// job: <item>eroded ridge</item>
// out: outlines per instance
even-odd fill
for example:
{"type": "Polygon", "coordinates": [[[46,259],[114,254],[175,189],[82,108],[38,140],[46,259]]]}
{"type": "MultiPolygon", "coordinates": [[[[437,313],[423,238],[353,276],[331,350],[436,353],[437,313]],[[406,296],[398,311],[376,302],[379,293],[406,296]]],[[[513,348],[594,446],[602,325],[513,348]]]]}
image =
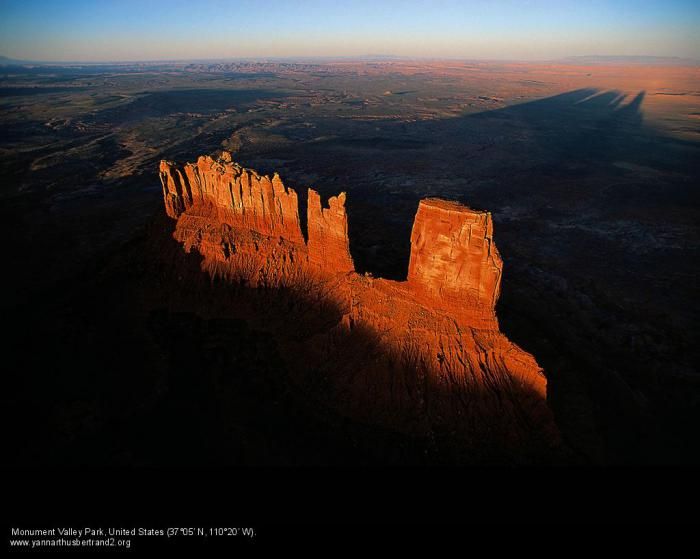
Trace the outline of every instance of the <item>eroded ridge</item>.
{"type": "MultiPolygon", "coordinates": [[[[407,394],[398,395],[392,367],[410,353],[411,367],[448,392],[477,386],[502,404],[504,398],[514,400],[507,406],[523,406],[545,423],[552,422],[546,404],[546,380],[534,357],[509,341],[499,330],[495,312],[502,274],[502,261],[494,243],[492,215],[452,202],[432,198],[420,201],[413,228],[407,281],[400,282],[356,274],[350,254],[344,192],[331,199],[325,208],[317,191],[308,189],[308,240],[304,239],[300,227],[297,193],[284,185],[277,174],[270,178],[236,164],[226,152],[217,158],[204,156],[184,165],[162,160],[160,170],[166,213],[176,220],[174,236],[188,250],[201,254],[202,268],[210,274],[252,287],[286,288],[302,294],[305,299],[334,307],[333,324],[294,344],[309,344],[308,360],[335,358],[340,333],[367,332],[389,359],[352,355],[354,369],[345,376],[356,398],[373,400],[363,406],[353,405],[353,413],[374,420],[407,399],[407,394]],[[363,387],[371,383],[371,398],[363,387]]],[[[422,402],[428,396],[411,394],[422,402]]]]}

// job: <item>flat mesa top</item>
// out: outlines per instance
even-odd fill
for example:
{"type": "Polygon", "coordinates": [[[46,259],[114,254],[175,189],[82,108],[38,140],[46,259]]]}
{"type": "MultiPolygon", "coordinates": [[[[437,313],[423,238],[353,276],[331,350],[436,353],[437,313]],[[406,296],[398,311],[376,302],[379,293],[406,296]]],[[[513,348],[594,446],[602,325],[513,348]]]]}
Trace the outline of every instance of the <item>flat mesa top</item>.
{"type": "Polygon", "coordinates": [[[420,204],[444,210],[463,213],[470,213],[487,214],[488,212],[484,211],[474,210],[456,201],[451,201],[438,198],[427,198],[420,201],[420,204]]]}

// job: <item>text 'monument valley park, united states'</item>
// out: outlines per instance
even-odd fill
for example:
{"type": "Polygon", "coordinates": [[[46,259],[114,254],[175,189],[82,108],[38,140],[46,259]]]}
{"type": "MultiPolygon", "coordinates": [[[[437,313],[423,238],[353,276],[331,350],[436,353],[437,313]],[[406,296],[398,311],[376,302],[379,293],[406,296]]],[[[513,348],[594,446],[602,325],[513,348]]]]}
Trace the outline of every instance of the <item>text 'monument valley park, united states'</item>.
{"type": "MultiPolygon", "coordinates": [[[[4,476],[20,489],[63,486],[58,477],[88,480],[96,492],[125,482],[136,493],[131,509],[153,488],[143,477],[202,484],[238,491],[221,522],[171,526],[165,520],[73,523],[66,517],[13,519],[6,535],[9,548],[122,550],[166,543],[238,546],[275,538],[259,526],[276,515],[301,523],[301,513],[282,514],[272,483],[303,493],[301,506],[340,490],[365,503],[351,521],[399,519],[380,510],[377,499],[410,514],[443,509],[401,504],[381,491],[410,477],[400,494],[440,496],[433,484],[445,483],[471,503],[488,487],[554,488],[558,475],[583,495],[586,476],[598,475],[590,490],[615,500],[609,476],[645,475],[635,514],[677,510],[673,503],[652,508],[648,492],[658,471],[671,483],[700,463],[700,388],[698,324],[700,189],[700,4],[689,1],[347,1],[159,1],[0,1],[0,222],[4,228],[3,343],[4,476]],[[264,512],[242,507],[244,495],[275,494],[250,500],[264,512]]],[[[321,506],[309,508],[326,523],[339,522],[350,510],[338,496],[339,515],[321,506]]],[[[562,522],[572,518],[544,497],[534,500],[562,522]]],[[[496,521],[484,508],[463,503],[480,522],[496,521]]],[[[600,514],[614,516],[618,510],[599,501],[600,514]]]]}

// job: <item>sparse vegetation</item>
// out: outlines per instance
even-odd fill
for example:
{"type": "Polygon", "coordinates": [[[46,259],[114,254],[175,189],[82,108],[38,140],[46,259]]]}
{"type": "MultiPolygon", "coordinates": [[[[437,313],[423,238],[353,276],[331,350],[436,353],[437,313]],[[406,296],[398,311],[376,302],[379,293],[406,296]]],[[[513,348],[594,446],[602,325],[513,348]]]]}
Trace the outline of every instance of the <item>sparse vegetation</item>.
{"type": "MultiPolygon", "coordinates": [[[[503,331],[536,357],[547,372],[552,405],[567,442],[582,462],[698,462],[698,446],[692,426],[698,423],[697,359],[695,294],[697,221],[698,134],[697,71],[678,66],[565,65],[390,62],[319,64],[109,66],[3,69],[0,96],[0,172],[3,178],[1,219],[6,228],[12,271],[5,276],[7,316],[26,315],[24,334],[31,340],[57,295],[68,297],[93,286],[85,268],[97,274],[106,260],[141,233],[153,214],[163,211],[155,168],[161,158],[183,160],[227,146],[235,148],[237,159],[268,174],[276,169],[299,192],[311,182],[323,196],[347,189],[351,250],[359,271],[401,280],[405,275],[411,224],[418,198],[439,195],[493,211],[507,278],[498,312],[503,331]]],[[[268,294],[276,292],[300,339],[336,322],[338,312],[310,278],[278,278],[241,260],[235,264],[239,277],[229,278],[226,266],[214,271],[203,292],[184,290],[182,294],[215,310],[226,301],[210,301],[206,291],[225,279],[238,281],[250,305],[263,310],[268,294]]],[[[420,388],[401,375],[418,366],[414,348],[383,363],[390,386],[404,386],[412,402],[420,402],[420,388]]],[[[438,374],[446,380],[481,375],[478,365],[450,355],[438,374]]],[[[511,409],[509,391],[519,391],[491,378],[488,397],[504,409],[511,409]]],[[[106,289],[94,305],[111,307],[119,296],[106,289]]],[[[351,339],[335,365],[336,370],[354,358],[351,339]]],[[[355,351],[376,351],[366,338],[355,351]]],[[[86,358],[79,363],[91,372],[97,367],[86,358]]],[[[455,413],[478,413],[455,404],[455,413]]],[[[105,343],[104,353],[120,351],[105,343]]]]}

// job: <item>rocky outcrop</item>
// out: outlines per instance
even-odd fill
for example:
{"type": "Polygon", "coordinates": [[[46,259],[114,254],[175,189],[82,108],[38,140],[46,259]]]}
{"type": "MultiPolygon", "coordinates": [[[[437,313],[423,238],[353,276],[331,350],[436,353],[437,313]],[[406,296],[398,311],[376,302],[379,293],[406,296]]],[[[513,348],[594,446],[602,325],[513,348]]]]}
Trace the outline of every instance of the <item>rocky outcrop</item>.
{"type": "MultiPolygon", "coordinates": [[[[435,417],[460,416],[477,394],[488,394],[500,412],[517,418],[525,414],[554,429],[546,402],[546,379],[534,358],[511,342],[499,331],[495,313],[502,273],[502,262],[493,240],[493,226],[490,214],[436,198],[420,201],[411,236],[411,251],[407,282],[397,282],[355,273],[350,251],[344,193],[330,198],[325,208],[318,193],[309,188],[307,212],[308,240],[304,239],[300,228],[297,195],[293,189],[285,187],[278,175],[269,178],[236,164],[226,152],[216,159],[207,156],[182,166],[168,161],[161,162],[160,173],[166,212],[176,220],[174,236],[188,251],[202,255],[202,266],[210,275],[252,287],[284,288],[297,294],[310,309],[332,308],[327,328],[305,336],[295,331],[290,356],[306,346],[304,369],[322,369],[332,361],[336,383],[340,383],[340,369],[347,368],[346,382],[337,406],[351,406],[353,415],[367,415],[363,419],[388,423],[406,430],[406,417],[428,413],[425,400],[430,397],[435,417]],[[371,349],[341,351],[338,337],[372,339],[371,349]],[[408,397],[412,411],[396,412],[403,418],[398,422],[386,419],[387,410],[401,409],[408,397]],[[402,381],[396,381],[397,362],[405,373],[402,381]],[[425,391],[426,382],[435,387],[429,396],[425,391]],[[397,386],[405,386],[400,397],[396,395],[397,386]],[[381,346],[381,358],[374,353],[381,346]]],[[[269,317],[260,318],[262,327],[272,328],[269,317]]]]}
{"type": "Polygon", "coordinates": [[[329,198],[329,208],[323,208],[319,194],[309,187],[308,192],[308,243],[309,261],[320,269],[329,272],[354,272],[354,267],[349,250],[347,215],[345,209],[345,193],[329,198]]]}
{"type": "Polygon", "coordinates": [[[217,209],[223,218],[264,235],[279,236],[291,242],[303,243],[299,219],[297,193],[291,189],[286,189],[278,175],[272,177],[262,176],[231,161],[230,155],[225,152],[224,156],[218,160],[205,156],[199,157],[196,163],[189,163],[181,167],[171,162],[161,161],[160,174],[167,214],[175,219],[194,206],[207,206],[217,209]]]}
{"type": "Polygon", "coordinates": [[[408,280],[411,290],[421,294],[436,307],[464,313],[480,314],[495,319],[495,305],[499,295],[502,270],[502,261],[493,241],[493,228],[491,216],[488,212],[475,211],[457,203],[432,198],[420,201],[412,232],[408,280]]]}
{"type": "Polygon", "coordinates": [[[330,199],[327,207],[323,207],[319,194],[312,189],[308,190],[307,220],[308,228],[308,242],[304,241],[300,226],[297,193],[292,189],[287,189],[277,173],[271,178],[262,176],[231,161],[230,154],[226,152],[217,160],[207,156],[199,157],[196,163],[188,163],[181,167],[170,161],[161,161],[160,174],[167,215],[176,219],[189,210],[191,214],[204,211],[211,215],[217,215],[219,223],[228,223],[237,228],[269,237],[279,237],[283,242],[304,245],[302,249],[304,264],[316,271],[328,275],[353,272],[354,268],[350,254],[344,192],[330,199]]]}

